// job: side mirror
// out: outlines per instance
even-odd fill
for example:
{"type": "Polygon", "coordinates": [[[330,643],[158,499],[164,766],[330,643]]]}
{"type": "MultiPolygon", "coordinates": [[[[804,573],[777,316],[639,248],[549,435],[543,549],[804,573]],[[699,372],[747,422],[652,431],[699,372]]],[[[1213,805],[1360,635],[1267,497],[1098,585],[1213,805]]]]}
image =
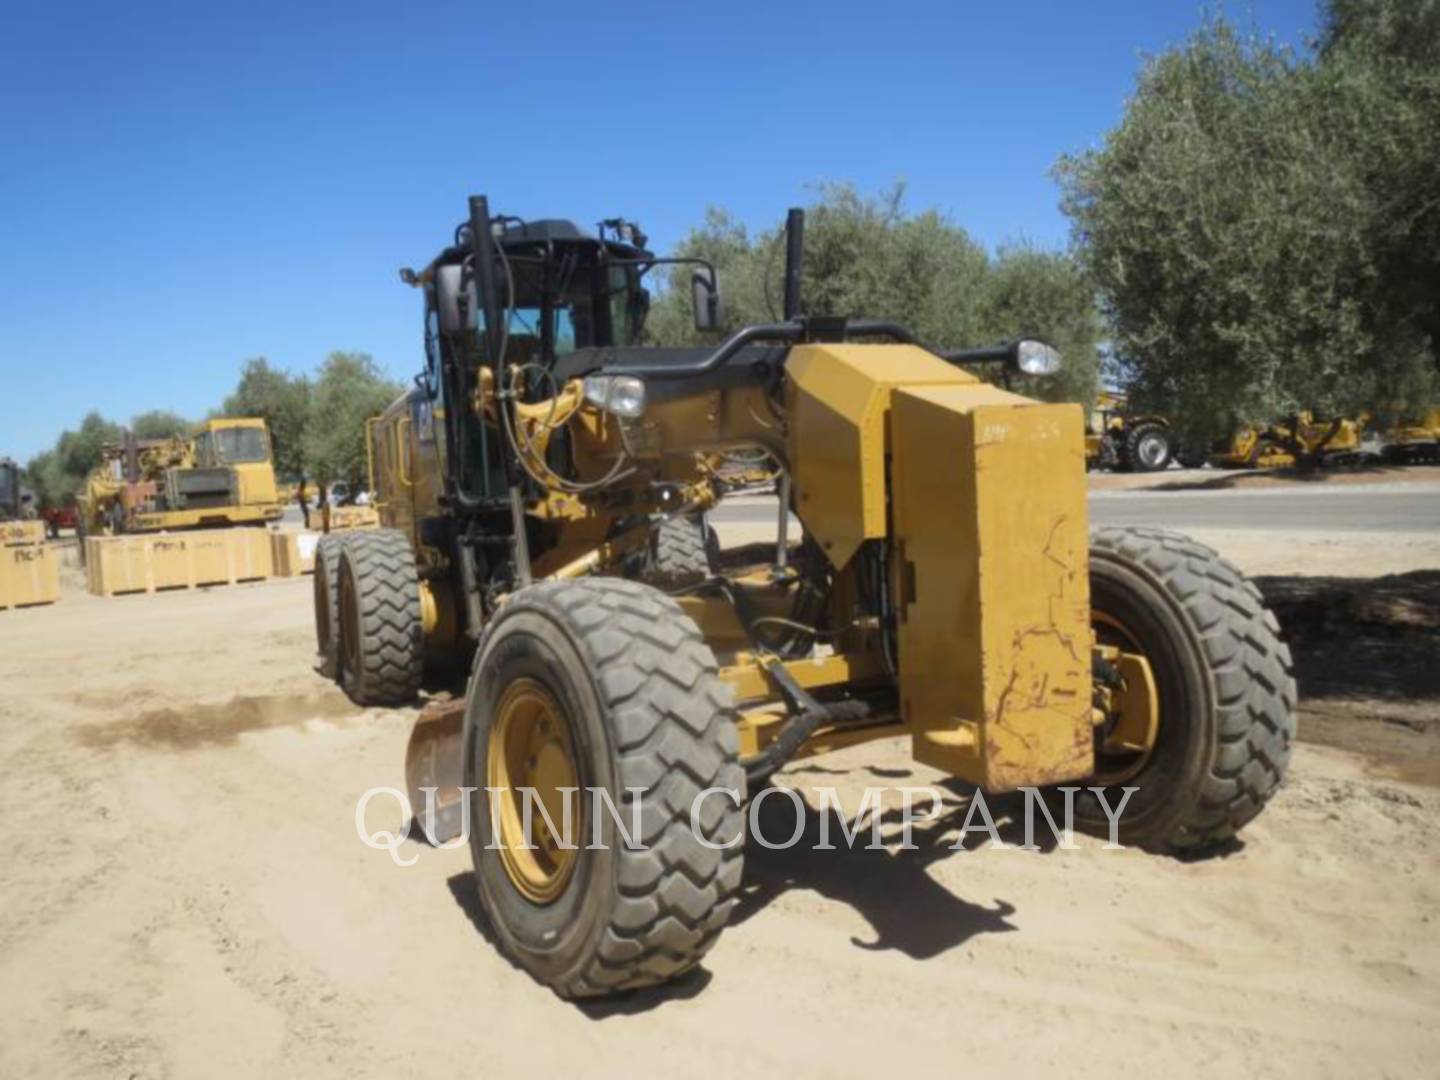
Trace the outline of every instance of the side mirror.
{"type": "Polygon", "coordinates": [[[454,264],[437,267],[434,278],[435,298],[441,333],[452,335],[474,328],[478,308],[477,293],[473,276],[466,276],[463,266],[454,264]]]}
{"type": "Polygon", "coordinates": [[[694,320],[694,326],[697,331],[710,331],[718,329],[722,321],[722,306],[721,295],[717,273],[708,268],[697,268],[691,275],[692,305],[694,320]]]}

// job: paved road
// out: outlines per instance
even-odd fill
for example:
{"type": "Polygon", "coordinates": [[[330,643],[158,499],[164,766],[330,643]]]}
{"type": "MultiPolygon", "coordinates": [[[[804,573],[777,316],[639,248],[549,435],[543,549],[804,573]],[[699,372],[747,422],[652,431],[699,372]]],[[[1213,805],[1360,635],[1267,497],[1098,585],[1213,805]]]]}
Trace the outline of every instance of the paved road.
{"type": "MultiPolygon", "coordinates": [[[[1150,525],[1192,528],[1434,533],[1440,545],[1440,484],[1412,484],[1341,485],[1333,488],[1291,487],[1244,491],[1154,492],[1142,491],[1106,491],[1090,493],[1091,520],[1099,524],[1150,525]]],[[[775,521],[774,498],[754,497],[730,501],[714,512],[717,523],[755,526],[775,521]]]]}
{"type": "Polygon", "coordinates": [[[1163,492],[1127,491],[1093,492],[1090,499],[1092,520],[1097,523],[1127,525],[1161,525],[1192,528],[1388,532],[1433,532],[1440,545],[1440,484],[1379,484],[1326,487],[1289,487],[1242,491],[1163,492]]]}

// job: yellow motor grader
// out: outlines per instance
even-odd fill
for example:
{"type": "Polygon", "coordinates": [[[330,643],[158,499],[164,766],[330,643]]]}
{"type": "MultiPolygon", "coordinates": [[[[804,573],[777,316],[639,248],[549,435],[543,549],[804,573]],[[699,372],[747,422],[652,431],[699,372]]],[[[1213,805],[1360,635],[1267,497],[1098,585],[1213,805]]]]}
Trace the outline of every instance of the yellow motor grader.
{"type": "Polygon", "coordinates": [[[520,966],[564,996],[583,997],[662,982],[696,965],[730,918],[742,876],[745,800],[792,760],[902,734],[918,759],[989,793],[1069,786],[1078,822],[1099,828],[1129,788],[1119,838],[1163,852],[1199,853],[1227,843],[1281,784],[1296,723],[1290,656],[1256,588],[1208,547],[1158,529],[1087,529],[1083,410],[1025,399],[970,375],[960,364],[1004,363],[1037,375],[1057,367],[1058,354],[1038,342],[938,352],[895,323],[807,314],[802,303],[803,215],[792,210],[787,227],[784,321],[746,327],[710,349],[637,346],[648,302],[643,275],[657,267],[687,262],[697,329],[719,324],[719,280],[706,262],[656,258],[633,223],[608,222],[592,235],[565,221],[498,217],[476,196],[453,242],[422,270],[401,273],[424,296],[426,364],[414,387],[369,426],[381,530],[324,536],[316,549],[315,608],[320,667],[362,705],[414,702],[428,667],[462,658],[470,670],[462,702],[426,704],[412,733],[405,769],[414,807],[438,843],[468,831],[479,901],[499,942],[520,966]],[[759,552],[715,550],[698,523],[714,495],[712,456],[762,451],[779,465],[785,504],[804,529],[759,552]]]}

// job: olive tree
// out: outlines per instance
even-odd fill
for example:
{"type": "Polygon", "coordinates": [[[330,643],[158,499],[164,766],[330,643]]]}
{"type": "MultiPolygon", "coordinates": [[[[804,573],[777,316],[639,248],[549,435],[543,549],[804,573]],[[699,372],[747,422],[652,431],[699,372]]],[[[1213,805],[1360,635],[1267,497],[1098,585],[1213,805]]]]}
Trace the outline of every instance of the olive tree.
{"type": "Polygon", "coordinates": [[[1147,61],[1120,125],[1095,150],[1063,157],[1056,166],[1077,249],[1099,290],[1115,350],[1133,381],[1132,394],[1143,405],[1168,412],[1190,430],[1220,431],[1236,421],[1259,422],[1304,408],[1326,415],[1404,411],[1425,399],[1436,387],[1440,251],[1440,123],[1440,54],[1434,0],[1338,0],[1327,9],[1326,35],[1313,54],[1301,55],[1211,18],[1184,44],[1147,61]],[[1414,15],[1403,34],[1393,30],[1403,11],[1414,15]]]}
{"type": "Polygon", "coordinates": [[[399,384],[387,379],[370,356],[362,352],[332,352],[321,367],[310,391],[303,438],[304,456],[311,477],[322,486],[342,480],[350,484],[353,490],[363,485],[366,466],[365,433],[367,420],[381,413],[403,390],[399,384]]]}
{"type": "MultiPolygon", "coordinates": [[[[906,324],[925,342],[940,347],[988,344],[1023,336],[1041,336],[1061,348],[1067,366],[1059,379],[1027,381],[1026,391],[1061,400],[1087,400],[1094,387],[1099,326],[1093,292],[1083,268],[1066,253],[1047,252],[1023,245],[1004,248],[993,258],[959,225],[938,211],[908,212],[902,186],[873,197],[863,196],[848,184],[823,185],[806,213],[803,306],[806,313],[881,318],[906,324]]],[[[726,298],[722,332],[728,333],[750,323],[778,321],[783,316],[784,232],[782,223],[754,234],[724,209],[710,209],[704,222],[680,244],[679,254],[707,259],[717,266],[726,298]]],[[[687,268],[677,268],[653,307],[647,331],[660,344],[691,344],[707,339],[693,331],[687,268]]]]}

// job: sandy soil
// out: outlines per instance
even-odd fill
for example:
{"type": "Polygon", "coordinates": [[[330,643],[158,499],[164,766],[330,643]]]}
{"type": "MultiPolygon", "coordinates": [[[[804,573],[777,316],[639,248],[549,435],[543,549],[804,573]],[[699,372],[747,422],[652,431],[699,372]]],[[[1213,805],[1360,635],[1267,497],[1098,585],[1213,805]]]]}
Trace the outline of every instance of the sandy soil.
{"type": "MultiPolygon", "coordinates": [[[[309,579],[104,601],[77,593],[72,577],[61,605],[0,614],[0,812],[10,847],[0,869],[0,1076],[508,1075],[520,1068],[631,1076],[710,1063],[748,1075],[858,1075],[911,1067],[1071,1075],[1432,1076],[1440,1047],[1439,790],[1396,768],[1397,758],[1439,758],[1434,731],[1375,720],[1397,702],[1420,719],[1440,713],[1440,687],[1399,674],[1386,694],[1339,672],[1307,706],[1349,710],[1324,739],[1299,745],[1287,786],[1228,856],[1190,864],[1077,840],[1077,850],[951,849],[964,798],[945,788],[940,820],[916,828],[917,850],[882,850],[753,852],[738,917],[697,974],[673,988],[584,1007],[563,1003],[498,956],[477,922],[467,853],[405,846],[405,869],[357,839],[355,802],[368,787],[398,785],[412,709],[359,711],[312,673],[309,579]]],[[[898,740],[795,765],[785,781],[804,790],[832,784],[853,809],[864,786],[939,785],[898,740]]],[[[1325,627],[1296,614],[1301,641],[1323,640],[1325,627]]],[[[762,822],[772,837],[789,832],[783,807],[762,822]]],[[[395,810],[374,804],[370,826],[398,824],[395,810]]],[[[1436,647],[1420,625],[1406,655],[1436,647]]],[[[1005,839],[1019,839],[1009,815],[1000,815],[1005,839]]],[[[1301,684],[1335,668],[1310,665],[1301,684]]]]}

